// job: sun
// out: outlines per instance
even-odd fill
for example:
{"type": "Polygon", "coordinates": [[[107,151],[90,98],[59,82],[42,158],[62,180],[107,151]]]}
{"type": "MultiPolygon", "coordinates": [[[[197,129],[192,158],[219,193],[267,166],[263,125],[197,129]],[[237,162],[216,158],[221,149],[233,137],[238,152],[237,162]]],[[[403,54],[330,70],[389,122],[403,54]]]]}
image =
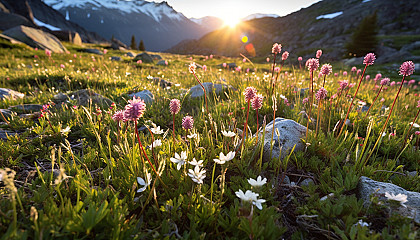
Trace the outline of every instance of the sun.
{"type": "Polygon", "coordinates": [[[229,26],[231,28],[235,28],[237,24],[238,25],[241,21],[241,19],[237,17],[233,16],[227,16],[222,19],[224,23],[225,26],[229,26]]]}

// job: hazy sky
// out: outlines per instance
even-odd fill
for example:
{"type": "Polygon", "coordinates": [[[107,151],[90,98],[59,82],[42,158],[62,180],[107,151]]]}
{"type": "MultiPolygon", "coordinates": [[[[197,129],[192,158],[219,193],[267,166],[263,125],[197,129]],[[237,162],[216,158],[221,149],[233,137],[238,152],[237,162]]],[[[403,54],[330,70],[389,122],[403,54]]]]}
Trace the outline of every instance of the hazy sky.
{"type": "Polygon", "coordinates": [[[223,19],[230,18],[242,18],[254,13],[276,14],[280,16],[283,16],[300,9],[304,7],[307,7],[320,0],[166,0],[175,10],[183,13],[186,17],[191,18],[191,17],[198,18],[206,16],[215,16],[223,19]]]}

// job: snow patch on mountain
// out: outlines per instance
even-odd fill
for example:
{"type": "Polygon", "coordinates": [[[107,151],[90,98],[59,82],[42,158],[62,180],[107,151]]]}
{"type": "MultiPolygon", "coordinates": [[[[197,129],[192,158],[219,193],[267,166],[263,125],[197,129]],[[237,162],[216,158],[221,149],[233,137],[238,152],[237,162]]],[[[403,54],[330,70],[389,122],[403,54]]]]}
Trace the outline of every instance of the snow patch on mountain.
{"type": "Polygon", "coordinates": [[[279,17],[279,15],[273,14],[269,14],[255,13],[257,14],[253,14],[246,16],[248,17],[243,18],[242,21],[246,21],[254,19],[262,18],[267,17],[271,17],[275,18],[279,17]]]}
{"type": "Polygon", "coordinates": [[[37,25],[41,27],[45,27],[53,31],[60,31],[61,29],[57,27],[51,25],[43,22],[39,20],[34,17],[34,21],[37,25]]]}
{"type": "Polygon", "coordinates": [[[318,20],[323,18],[326,19],[331,19],[343,14],[343,12],[341,11],[339,12],[331,13],[329,14],[321,15],[315,18],[318,20]]]}

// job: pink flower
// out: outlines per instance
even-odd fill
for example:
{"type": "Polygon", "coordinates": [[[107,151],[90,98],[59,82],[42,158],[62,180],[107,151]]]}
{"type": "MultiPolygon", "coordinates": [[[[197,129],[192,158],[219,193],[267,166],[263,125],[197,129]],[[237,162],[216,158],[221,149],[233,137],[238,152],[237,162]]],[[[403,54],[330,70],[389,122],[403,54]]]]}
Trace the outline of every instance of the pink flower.
{"type": "Polygon", "coordinates": [[[388,85],[390,83],[390,79],[388,78],[383,78],[380,83],[380,85],[388,85]]]}
{"type": "Polygon", "coordinates": [[[45,54],[49,57],[51,57],[52,52],[48,49],[45,49],[45,54]]]}
{"type": "Polygon", "coordinates": [[[304,104],[308,103],[309,99],[310,98],[304,98],[302,101],[303,105],[304,104]]]}
{"type": "Polygon", "coordinates": [[[62,64],[59,66],[64,69],[66,67],[64,66],[66,65],[62,64]]]}
{"type": "Polygon", "coordinates": [[[192,62],[189,66],[189,72],[191,73],[195,73],[196,69],[196,65],[195,62],[192,62]]]}
{"type": "Polygon", "coordinates": [[[202,68],[204,71],[207,71],[207,66],[205,65],[203,65],[202,68]]]}
{"type": "Polygon", "coordinates": [[[351,69],[351,72],[356,72],[357,70],[357,69],[354,65],[351,69]]]}
{"type": "Polygon", "coordinates": [[[420,131],[415,131],[415,135],[420,135],[420,131]]]}
{"type": "Polygon", "coordinates": [[[116,112],[115,112],[113,116],[112,117],[113,120],[117,122],[123,121],[124,119],[124,111],[120,110],[116,112]]]}
{"type": "Polygon", "coordinates": [[[420,108],[420,100],[418,100],[418,101],[417,104],[418,102],[417,108],[420,108]]]}
{"type": "Polygon", "coordinates": [[[390,86],[394,86],[396,84],[395,81],[392,81],[390,84],[390,86]]]}
{"type": "Polygon", "coordinates": [[[37,47],[33,50],[38,51],[38,48],[37,47]]]}
{"type": "Polygon", "coordinates": [[[142,99],[140,98],[135,98],[134,95],[132,100],[128,100],[129,104],[125,106],[124,115],[124,119],[128,121],[131,120],[136,120],[141,117],[144,113],[146,109],[146,105],[142,99]]]}
{"type": "Polygon", "coordinates": [[[368,80],[370,79],[370,75],[366,75],[365,79],[368,80]]]}
{"type": "Polygon", "coordinates": [[[322,100],[326,98],[327,94],[328,93],[326,89],[322,87],[322,89],[321,87],[315,95],[316,99],[318,100],[322,100]]]}
{"type": "Polygon", "coordinates": [[[171,100],[169,105],[171,114],[177,114],[179,112],[180,108],[181,105],[180,100],[177,99],[173,99],[171,100]]]}
{"type": "Polygon", "coordinates": [[[242,61],[243,61],[244,64],[246,61],[246,59],[244,57],[242,61]]]}
{"type": "Polygon", "coordinates": [[[228,64],[224,63],[222,64],[225,69],[227,65],[228,64]]]}
{"type": "Polygon", "coordinates": [[[168,65],[168,61],[166,59],[165,61],[165,65],[168,65]]]}
{"type": "Polygon", "coordinates": [[[187,130],[189,130],[193,128],[194,121],[192,117],[190,116],[185,116],[182,120],[182,127],[187,130]]]}
{"type": "Polygon", "coordinates": [[[312,72],[317,70],[319,66],[319,60],[315,58],[311,58],[306,61],[306,65],[308,69],[308,70],[312,72]]]}
{"type": "Polygon", "coordinates": [[[268,62],[270,62],[270,58],[267,57],[266,60],[268,62]]]}
{"type": "Polygon", "coordinates": [[[380,79],[381,77],[382,79],[382,74],[378,73],[378,75],[377,73],[374,80],[376,81],[380,79]]]}
{"type": "Polygon", "coordinates": [[[285,51],[282,55],[282,60],[285,61],[289,56],[289,52],[285,51]]]}
{"type": "Polygon", "coordinates": [[[400,75],[407,76],[412,75],[414,73],[415,67],[414,63],[411,61],[407,61],[403,63],[400,67],[400,75]]]}
{"type": "Polygon", "coordinates": [[[344,71],[343,74],[344,77],[346,77],[348,73],[346,72],[348,71],[344,71]]]}
{"type": "Polygon", "coordinates": [[[348,86],[348,81],[339,81],[340,88],[338,89],[343,90],[348,86]]]}
{"type": "Polygon", "coordinates": [[[243,95],[244,93],[245,98],[245,102],[251,101],[252,99],[256,97],[257,90],[253,87],[247,87],[244,92],[243,95]]]}
{"type": "Polygon", "coordinates": [[[323,75],[324,74],[320,71],[318,75],[318,78],[321,78],[323,75]]]}
{"type": "Polygon", "coordinates": [[[210,59],[214,58],[213,57],[212,53],[210,56],[210,59]]]}
{"type": "Polygon", "coordinates": [[[413,79],[409,81],[408,80],[408,85],[410,85],[415,84],[415,80],[413,79]]]}
{"type": "Polygon", "coordinates": [[[322,75],[327,76],[331,74],[332,70],[332,66],[329,64],[325,64],[321,67],[321,71],[322,75]]]}
{"type": "Polygon", "coordinates": [[[248,69],[247,67],[246,72],[249,73],[250,71],[249,67],[248,69]]]}
{"type": "Polygon", "coordinates": [[[205,56],[205,58],[207,61],[209,57],[207,56],[205,56]]]}
{"type": "Polygon", "coordinates": [[[239,66],[237,67],[236,67],[235,71],[240,72],[241,71],[241,67],[239,66]]]}
{"type": "Polygon", "coordinates": [[[74,56],[72,57],[77,58],[77,55],[75,54],[72,55],[74,56]]]}
{"type": "Polygon", "coordinates": [[[374,53],[368,53],[364,58],[363,64],[368,65],[366,66],[373,65],[375,60],[376,60],[376,57],[374,53]]]}
{"type": "Polygon", "coordinates": [[[104,49],[103,52],[105,54],[109,51],[106,49],[104,49]]]}
{"type": "Polygon", "coordinates": [[[361,69],[358,69],[356,74],[359,75],[360,75],[361,71],[361,69]]]}
{"type": "Polygon", "coordinates": [[[34,59],[35,57],[37,60],[38,56],[39,55],[34,55],[34,59]]]}
{"type": "Polygon", "coordinates": [[[260,109],[262,106],[263,96],[261,94],[257,94],[251,101],[251,105],[254,110],[260,109]]]}
{"type": "Polygon", "coordinates": [[[381,98],[380,102],[384,102],[386,100],[383,98],[381,98]]]}
{"type": "Polygon", "coordinates": [[[298,60],[299,62],[303,60],[303,58],[302,57],[298,57],[298,60]]]}
{"type": "Polygon", "coordinates": [[[135,63],[139,64],[142,64],[142,60],[139,60],[135,63]]]}
{"type": "Polygon", "coordinates": [[[355,83],[351,83],[349,86],[349,88],[351,88],[355,86],[355,83]]]}
{"type": "Polygon", "coordinates": [[[334,76],[337,77],[338,77],[338,73],[334,73],[334,76]]]}
{"type": "Polygon", "coordinates": [[[281,51],[282,45],[277,43],[274,43],[272,49],[272,53],[275,54],[279,54],[281,51]]]}
{"type": "Polygon", "coordinates": [[[320,59],[318,58],[320,58],[322,54],[322,50],[317,50],[316,54],[316,58],[320,59]]]}
{"type": "Polygon", "coordinates": [[[275,67],[274,70],[275,72],[279,72],[280,71],[280,67],[275,67]]]}

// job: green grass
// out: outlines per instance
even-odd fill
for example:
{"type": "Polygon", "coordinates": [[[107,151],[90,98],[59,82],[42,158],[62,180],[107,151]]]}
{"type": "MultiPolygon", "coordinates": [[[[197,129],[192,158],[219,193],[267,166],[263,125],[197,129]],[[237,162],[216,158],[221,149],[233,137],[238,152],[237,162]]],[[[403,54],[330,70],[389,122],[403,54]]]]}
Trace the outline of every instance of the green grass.
{"type": "MultiPolygon", "coordinates": [[[[336,122],[344,117],[351,97],[341,97],[336,109],[337,99],[330,99],[338,87],[344,70],[349,72],[348,78],[353,84],[358,81],[348,68],[339,63],[333,64],[333,71],[339,73],[339,77],[327,76],[328,100],[321,111],[322,121],[318,135],[312,130],[306,139],[307,149],[294,152],[285,160],[260,161],[261,145],[255,143],[255,137],[249,137],[234,159],[223,165],[214,165],[214,159],[233,150],[241,138],[237,135],[232,139],[225,138],[220,131],[243,129],[246,116],[246,105],[242,93],[246,87],[253,86],[265,97],[259,113],[259,127],[274,120],[268,75],[264,71],[271,68],[270,64],[242,63],[242,59],[219,57],[206,60],[204,56],[186,56],[158,53],[170,63],[166,67],[149,64],[137,64],[121,52],[110,49],[104,57],[81,52],[81,47],[65,44],[71,54],[53,54],[49,59],[44,52],[18,48],[0,48],[0,86],[26,93],[25,99],[0,101],[0,109],[26,103],[47,104],[58,92],[69,93],[82,89],[90,89],[114,101],[116,105],[110,108],[103,106],[77,106],[73,99],[59,108],[52,106],[47,116],[33,119],[14,117],[0,127],[20,134],[0,142],[0,169],[10,168],[10,172],[2,172],[0,211],[0,239],[248,239],[329,239],[414,239],[419,228],[412,221],[389,213],[383,205],[375,201],[366,209],[356,195],[356,188],[360,176],[366,176],[378,181],[390,181],[410,191],[420,191],[419,176],[410,177],[403,175],[408,171],[419,171],[419,136],[415,136],[404,151],[400,151],[405,136],[417,110],[419,89],[409,85],[403,88],[382,142],[377,148],[373,147],[387,114],[380,106],[390,106],[398,89],[396,85],[383,92],[371,111],[369,118],[353,109],[349,118],[352,123],[341,137],[337,138],[332,130],[336,122]],[[139,126],[160,126],[166,133],[152,136],[147,130],[140,131],[139,138],[143,146],[149,146],[154,139],[162,139],[162,146],[144,151],[160,175],[159,179],[139,148],[132,122],[118,124],[110,117],[118,110],[124,109],[129,98],[126,93],[149,89],[155,98],[138,122],[139,126]],[[210,118],[205,112],[204,99],[190,99],[185,91],[198,83],[188,71],[189,57],[201,65],[207,65],[208,71],[197,69],[197,75],[202,82],[224,80],[235,88],[220,96],[208,93],[210,118]],[[183,151],[187,152],[188,160],[202,160],[206,176],[201,184],[194,183],[187,173],[193,167],[187,163],[179,171],[170,159],[183,151]],[[260,210],[241,200],[234,193],[240,189],[256,191],[265,202],[260,210]],[[186,132],[181,126],[182,118],[187,115],[194,116],[194,133],[198,134],[197,138],[186,138],[186,132]],[[235,72],[216,68],[223,62],[235,62],[244,69],[256,67],[255,73],[235,72]],[[169,101],[176,97],[182,102],[180,111],[175,117],[175,136],[172,136],[172,116],[169,110],[169,101]],[[311,176],[315,183],[306,187],[279,185],[284,173],[296,184],[311,176]],[[151,173],[151,183],[144,192],[138,193],[137,177],[146,178],[147,173],[151,173]],[[152,82],[149,76],[165,78],[175,84],[165,90],[152,82]],[[267,184],[253,189],[246,180],[260,175],[267,178],[267,184]],[[109,56],[122,56],[123,62],[110,61],[109,56]],[[369,228],[355,224],[360,220],[370,223],[369,228]],[[335,195],[322,202],[320,198],[331,193],[335,195]],[[374,153],[369,160],[367,155],[370,151],[374,153]],[[102,108],[102,113],[97,115],[97,108],[102,108]]],[[[309,72],[296,66],[288,65],[286,60],[279,82],[276,86],[277,109],[276,116],[295,120],[305,126],[303,98],[295,88],[309,87],[309,72]],[[290,105],[286,105],[280,95],[286,96],[290,105]]],[[[378,71],[393,81],[401,81],[397,68],[391,69],[393,65],[373,66],[367,68],[372,80],[378,71]]],[[[373,81],[363,81],[356,100],[363,100],[370,104],[376,94],[373,81]]],[[[251,109],[248,124],[252,132],[256,134],[256,112],[251,109]]],[[[317,118],[318,109],[314,106],[311,117],[317,118]]],[[[322,82],[317,79],[316,91],[322,82]]],[[[101,49],[99,45],[87,45],[101,49]]],[[[348,94],[353,94],[353,87],[348,94]]]]}

